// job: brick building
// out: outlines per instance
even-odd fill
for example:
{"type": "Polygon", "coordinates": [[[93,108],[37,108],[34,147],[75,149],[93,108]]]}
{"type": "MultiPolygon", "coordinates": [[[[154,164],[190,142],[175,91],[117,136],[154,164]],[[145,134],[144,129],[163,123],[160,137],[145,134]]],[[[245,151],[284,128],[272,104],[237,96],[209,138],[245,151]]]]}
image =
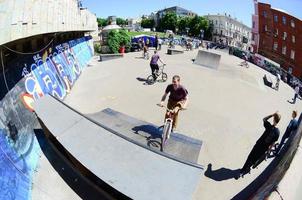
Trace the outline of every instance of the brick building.
{"type": "Polygon", "coordinates": [[[258,53],[280,64],[283,69],[288,72],[299,78],[302,78],[302,21],[296,17],[292,16],[285,11],[271,7],[271,5],[255,1],[255,13],[253,16],[252,39],[252,43],[253,47],[255,53],[258,53]]]}

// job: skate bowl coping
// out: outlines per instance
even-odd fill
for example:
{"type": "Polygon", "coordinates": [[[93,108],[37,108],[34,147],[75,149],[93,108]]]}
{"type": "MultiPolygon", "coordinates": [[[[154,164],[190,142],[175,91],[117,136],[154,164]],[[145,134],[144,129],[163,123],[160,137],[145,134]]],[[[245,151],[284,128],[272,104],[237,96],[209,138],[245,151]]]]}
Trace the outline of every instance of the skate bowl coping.
{"type": "Polygon", "coordinates": [[[200,65],[206,67],[213,69],[218,69],[221,57],[221,55],[214,53],[206,51],[200,50],[199,50],[197,55],[194,61],[194,64],[200,65]]]}
{"type": "Polygon", "coordinates": [[[125,138],[118,133],[88,118],[57,99],[48,95],[36,101],[34,106],[36,115],[42,124],[43,130],[46,129],[66,150],[70,154],[80,163],[101,180],[119,192],[132,199],[192,199],[193,194],[198,183],[203,170],[202,166],[191,163],[187,163],[168,156],[159,151],[153,151],[145,147],[125,138]]]}

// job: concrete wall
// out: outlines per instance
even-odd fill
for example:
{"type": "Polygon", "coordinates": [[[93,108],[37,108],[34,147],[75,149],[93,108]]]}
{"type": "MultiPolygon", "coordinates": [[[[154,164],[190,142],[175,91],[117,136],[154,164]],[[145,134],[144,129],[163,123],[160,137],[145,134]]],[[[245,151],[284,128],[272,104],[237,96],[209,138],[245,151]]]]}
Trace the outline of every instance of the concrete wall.
{"type": "Polygon", "coordinates": [[[12,41],[19,39],[36,35],[54,32],[83,31],[97,31],[97,25],[96,16],[85,9],[79,9],[77,0],[0,0],[0,45],[12,41]]]}
{"type": "Polygon", "coordinates": [[[5,49],[0,49],[0,60],[3,59],[0,65],[1,70],[0,77],[0,177],[0,199],[30,199],[32,186],[31,179],[34,170],[37,164],[38,158],[39,146],[34,134],[34,130],[38,124],[35,116],[31,110],[31,103],[44,95],[51,94],[61,99],[65,97],[70,90],[93,55],[93,46],[91,37],[84,37],[64,42],[60,44],[54,44],[44,51],[38,54],[32,55],[14,54],[13,59],[7,59],[7,52],[3,53],[5,49]]]}

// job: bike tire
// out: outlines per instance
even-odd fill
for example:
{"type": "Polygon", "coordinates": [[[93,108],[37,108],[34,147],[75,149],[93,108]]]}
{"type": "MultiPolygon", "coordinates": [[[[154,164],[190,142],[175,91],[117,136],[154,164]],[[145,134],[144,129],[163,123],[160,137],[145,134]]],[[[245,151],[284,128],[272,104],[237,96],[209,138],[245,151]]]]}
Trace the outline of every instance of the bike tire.
{"type": "Polygon", "coordinates": [[[162,75],[162,81],[165,82],[166,82],[168,78],[167,74],[163,72],[162,75]]]}
{"type": "Polygon", "coordinates": [[[146,83],[150,85],[154,84],[155,82],[153,75],[149,75],[147,78],[146,83]]]}
{"type": "Polygon", "coordinates": [[[171,121],[166,121],[164,126],[162,135],[161,144],[161,151],[164,151],[164,147],[166,142],[168,138],[167,138],[170,133],[171,135],[172,123],[171,121]]]}

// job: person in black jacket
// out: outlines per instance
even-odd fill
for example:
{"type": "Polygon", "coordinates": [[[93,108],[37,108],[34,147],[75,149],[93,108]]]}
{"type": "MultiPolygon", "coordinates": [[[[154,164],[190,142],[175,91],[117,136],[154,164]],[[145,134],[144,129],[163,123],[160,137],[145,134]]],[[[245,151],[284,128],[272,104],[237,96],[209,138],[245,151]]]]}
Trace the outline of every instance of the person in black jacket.
{"type": "Polygon", "coordinates": [[[249,155],[244,165],[240,170],[240,175],[243,175],[249,172],[251,166],[255,166],[258,160],[268,151],[273,147],[274,143],[278,140],[279,136],[279,130],[276,126],[280,120],[281,119],[281,115],[276,112],[277,113],[275,113],[264,118],[263,121],[265,129],[264,133],[262,135],[257,141],[249,155]],[[268,119],[272,118],[273,116],[273,126],[269,121],[268,123],[268,119]]]}

